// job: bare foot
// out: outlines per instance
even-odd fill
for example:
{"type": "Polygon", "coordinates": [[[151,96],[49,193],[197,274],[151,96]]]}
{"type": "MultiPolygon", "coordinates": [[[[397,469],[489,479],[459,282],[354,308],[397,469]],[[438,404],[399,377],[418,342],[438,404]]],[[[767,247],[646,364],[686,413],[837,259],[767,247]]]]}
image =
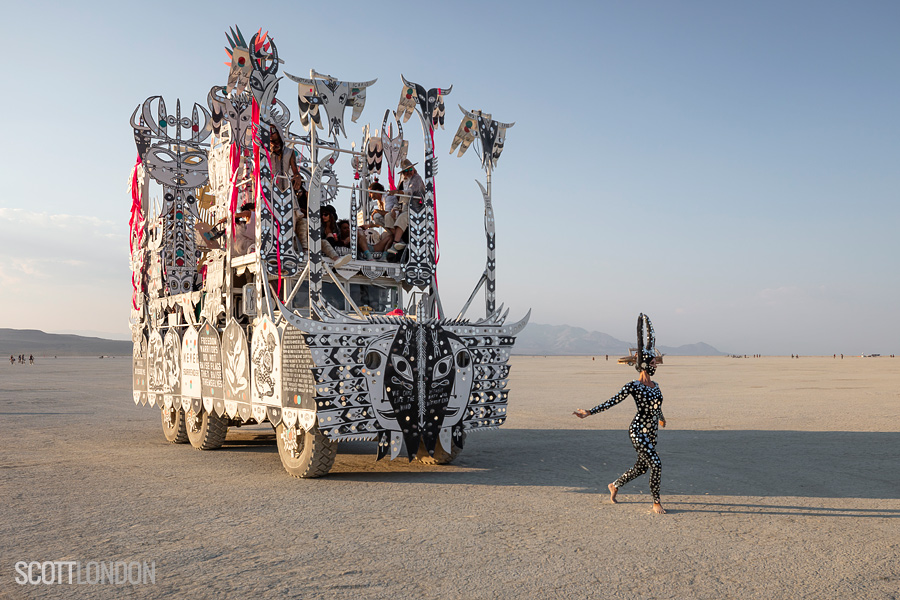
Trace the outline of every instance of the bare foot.
{"type": "Polygon", "coordinates": [[[616,487],[613,483],[608,484],[608,488],[610,492],[610,500],[613,504],[617,503],[616,497],[618,489],[616,487]]]}
{"type": "Polygon", "coordinates": [[[652,509],[654,513],[661,514],[666,514],[666,512],[663,508],[659,502],[653,504],[652,509]]]}

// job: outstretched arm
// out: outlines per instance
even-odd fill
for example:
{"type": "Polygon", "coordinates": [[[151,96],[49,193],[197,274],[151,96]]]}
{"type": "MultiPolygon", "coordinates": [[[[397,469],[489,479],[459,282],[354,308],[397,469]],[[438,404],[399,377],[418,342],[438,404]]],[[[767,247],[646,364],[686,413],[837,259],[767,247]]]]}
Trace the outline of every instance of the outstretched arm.
{"type": "Polygon", "coordinates": [[[589,410],[579,409],[572,413],[580,418],[585,418],[590,415],[592,415],[607,409],[619,403],[627,397],[631,393],[633,382],[629,382],[615,395],[604,403],[600,404],[589,410]]]}

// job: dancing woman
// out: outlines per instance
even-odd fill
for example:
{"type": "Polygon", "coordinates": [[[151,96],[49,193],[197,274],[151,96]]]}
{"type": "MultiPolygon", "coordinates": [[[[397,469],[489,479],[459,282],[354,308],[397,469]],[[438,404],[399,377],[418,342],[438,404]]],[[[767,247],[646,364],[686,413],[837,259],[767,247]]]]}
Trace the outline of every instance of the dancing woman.
{"type": "Polygon", "coordinates": [[[639,379],[628,383],[617,394],[607,401],[589,410],[577,409],[573,414],[582,419],[607,409],[619,403],[629,395],[634,397],[637,408],[637,413],[629,428],[629,434],[633,445],[638,454],[635,465],[614,482],[608,485],[611,502],[616,503],[618,489],[630,481],[650,470],[650,487],[653,499],[653,512],[661,514],[666,514],[660,502],[660,494],[661,460],[656,452],[657,430],[657,420],[660,427],[665,427],[666,423],[661,407],[663,399],[659,386],[649,378],[654,375],[657,366],[662,363],[662,356],[656,352],[654,332],[649,318],[643,314],[639,314],[637,326],[638,341],[636,354],[633,358],[635,367],[640,373],[639,379]],[[647,345],[643,344],[643,332],[645,323],[647,330],[647,345]]]}

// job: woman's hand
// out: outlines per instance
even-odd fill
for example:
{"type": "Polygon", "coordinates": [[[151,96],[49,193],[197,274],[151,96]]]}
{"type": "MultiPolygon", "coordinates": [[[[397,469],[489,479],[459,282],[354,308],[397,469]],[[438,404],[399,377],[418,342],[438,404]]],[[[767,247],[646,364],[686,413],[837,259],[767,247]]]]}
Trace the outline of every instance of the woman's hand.
{"type": "Polygon", "coordinates": [[[586,418],[586,417],[590,416],[590,412],[584,409],[578,409],[572,413],[574,415],[582,419],[586,418]]]}
{"type": "Polygon", "coordinates": [[[666,426],[666,421],[664,420],[660,420],[659,423],[660,427],[665,428],[666,426]]]}

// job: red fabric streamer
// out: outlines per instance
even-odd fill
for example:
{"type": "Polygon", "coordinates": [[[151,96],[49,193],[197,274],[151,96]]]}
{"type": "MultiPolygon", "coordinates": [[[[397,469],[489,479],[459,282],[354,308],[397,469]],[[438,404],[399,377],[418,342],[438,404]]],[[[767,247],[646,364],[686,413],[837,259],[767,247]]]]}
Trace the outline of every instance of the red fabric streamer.
{"type": "Polygon", "coordinates": [[[260,127],[259,123],[260,117],[260,111],[259,106],[254,97],[252,100],[251,132],[252,142],[252,153],[254,164],[253,173],[254,199],[256,199],[260,189],[260,173],[261,169],[260,162],[260,140],[259,133],[260,127]]]}
{"type": "MultiPolygon", "coordinates": [[[[132,199],[131,214],[129,222],[130,230],[130,237],[129,242],[131,255],[134,259],[136,246],[138,250],[143,249],[145,231],[144,226],[145,220],[143,212],[141,193],[137,175],[138,169],[142,162],[139,153],[132,173],[131,190],[132,199]]],[[[133,271],[132,276],[133,292],[132,299],[133,309],[138,310],[137,298],[140,291],[143,269],[143,252],[138,254],[137,269],[133,271]]]]}
{"type": "MultiPolygon", "coordinates": [[[[439,293],[438,289],[437,272],[437,267],[440,257],[440,251],[438,237],[438,218],[437,211],[436,188],[436,183],[434,173],[432,173],[433,199],[434,224],[435,232],[435,259],[434,284],[436,293],[439,293]]],[[[432,126],[430,130],[432,149],[432,153],[434,150],[434,130],[432,126]]],[[[435,310],[438,318],[442,318],[442,316],[436,306],[435,310]]]]}
{"type": "MultiPolygon", "coordinates": [[[[275,243],[277,264],[278,266],[278,285],[277,292],[280,296],[282,283],[282,270],[280,254],[280,224],[274,211],[269,204],[268,200],[260,189],[260,195],[263,199],[273,219],[275,227],[273,236],[275,243]]],[[[272,170],[272,161],[267,147],[265,148],[267,160],[269,161],[270,171],[272,170]]]]}
{"type": "MultiPolygon", "coordinates": [[[[438,216],[437,211],[436,188],[436,183],[434,175],[432,173],[433,199],[434,225],[435,233],[435,282],[437,279],[437,267],[440,257],[440,253],[438,237],[438,216]]],[[[434,142],[434,129],[431,127],[430,136],[431,134],[432,153],[435,147],[434,142]]]]}
{"type": "MultiPolygon", "coordinates": [[[[282,267],[280,253],[280,224],[265,195],[262,191],[261,180],[260,149],[261,142],[260,135],[260,108],[254,97],[252,103],[252,137],[254,164],[253,178],[255,199],[261,198],[272,216],[275,226],[273,235],[276,251],[276,257],[278,272],[278,285],[277,292],[280,296],[282,284],[282,267]]],[[[264,146],[266,157],[269,163],[270,172],[272,172],[272,161],[267,146],[264,146]]],[[[261,248],[257,248],[257,252],[261,252],[261,248]]]]}
{"type": "Polygon", "coordinates": [[[231,197],[229,209],[231,216],[231,232],[233,237],[236,224],[235,221],[235,215],[237,207],[239,191],[236,180],[240,169],[241,159],[241,154],[238,142],[232,142],[230,148],[230,156],[231,176],[230,180],[231,188],[231,197]]]}

